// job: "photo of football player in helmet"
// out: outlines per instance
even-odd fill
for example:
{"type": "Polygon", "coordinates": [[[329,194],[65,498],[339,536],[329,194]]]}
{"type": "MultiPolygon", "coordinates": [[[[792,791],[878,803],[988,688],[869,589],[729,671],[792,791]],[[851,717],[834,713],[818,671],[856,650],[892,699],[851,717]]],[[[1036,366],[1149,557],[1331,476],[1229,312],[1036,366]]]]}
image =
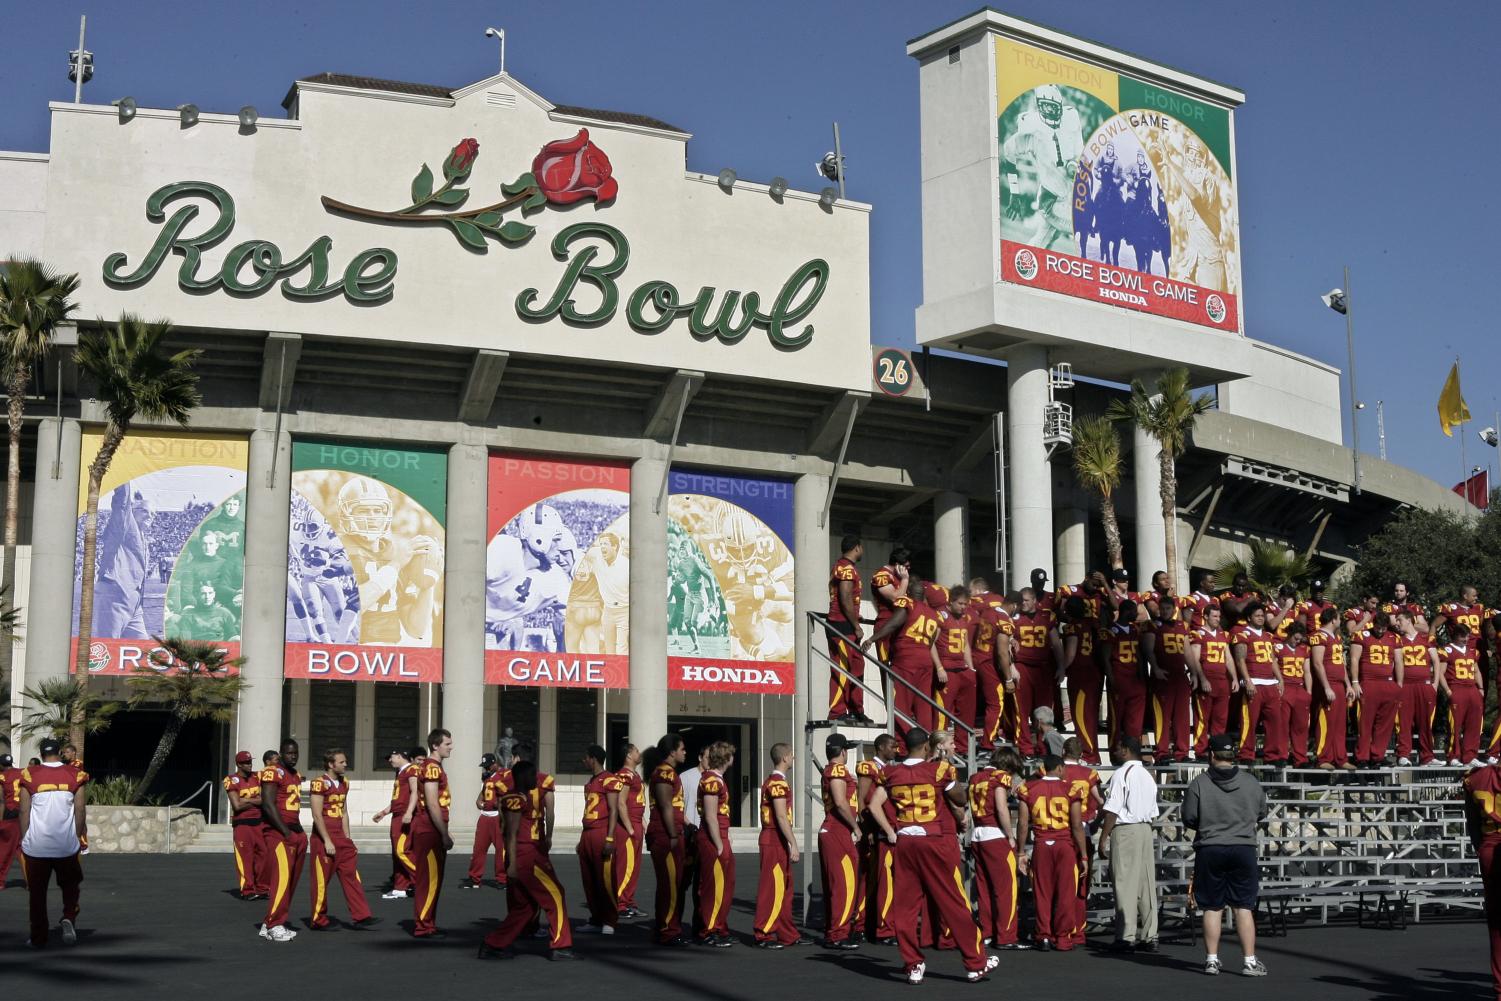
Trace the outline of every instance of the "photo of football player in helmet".
{"type": "Polygon", "coordinates": [[[1113,112],[1101,100],[1081,90],[1048,82],[1018,96],[1000,116],[999,135],[1001,158],[1001,202],[1004,238],[1031,246],[1073,254],[1081,252],[1075,236],[1074,186],[1085,137],[1113,112]]]}

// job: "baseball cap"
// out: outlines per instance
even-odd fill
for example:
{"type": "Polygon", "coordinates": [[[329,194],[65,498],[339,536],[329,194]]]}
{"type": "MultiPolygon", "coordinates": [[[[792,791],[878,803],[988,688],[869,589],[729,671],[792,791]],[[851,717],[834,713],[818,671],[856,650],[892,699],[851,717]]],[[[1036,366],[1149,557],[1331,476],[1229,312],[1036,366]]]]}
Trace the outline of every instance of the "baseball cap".
{"type": "Polygon", "coordinates": [[[830,735],[826,740],[826,752],[831,755],[840,753],[857,745],[843,734],[835,733],[830,735]]]}
{"type": "Polygon", "coordinates": [[[399,755],[403,757],[411,758],[411,753],[409,749],[399,748],[394,748],[389,750],[386,756],[388,758],[399,755]]]}
{"type": "Polygon", "coordinates": [[[42,756],[56,755],[60,753],[61,743],[57,738],[45,738],[39,744],[39,751],[42,756]]]}
{"type": "Polygon", "coordinates": [[[1208,743],[1208,749],[1211,754],[1218,753],[1232,753],[1238,749],[1238,742],[1232,734],[1217,734],[1210,737],[1208,743]]]}
{"type": "Polygon", "coordinates": [[[1326,583],[1322,580],[1314,580],[1310,586],[1311,590],[1316,591],[1326,589],[1326,583]]]}
{"type": "Polygon", "coordinates": [[[242,750],[237,753],[235,757],[235,762],[238,764],[253,763],[253,756],[247,751],[242,750]]]}
{"type": "Polygon", "coordinates": [[[1039,567],[1033,569],[1030,574],[1030,580],[1036,582],[1046,582],[1049,578],[1045,569],[1039,567]]]}
{"type": "Polygon", "coordinates": [[[487,753],[482,756],[480,767],[489,767],[497,763],[498,761],[497,757],[492,753],[487,753]]]}
{"type": "Polygon", "coordinates": [[[11,755],[7,754],[0,754],[0,769],[6,769],[13,766],[13,759],[11,755]]]}
{"type": "Polygon", "coordinates": [[[1117,568],[1111,571],[1110,578],[1113,581],[1127,581],[1130,579],[1127,571],[1123,568],[1117,568]]]}

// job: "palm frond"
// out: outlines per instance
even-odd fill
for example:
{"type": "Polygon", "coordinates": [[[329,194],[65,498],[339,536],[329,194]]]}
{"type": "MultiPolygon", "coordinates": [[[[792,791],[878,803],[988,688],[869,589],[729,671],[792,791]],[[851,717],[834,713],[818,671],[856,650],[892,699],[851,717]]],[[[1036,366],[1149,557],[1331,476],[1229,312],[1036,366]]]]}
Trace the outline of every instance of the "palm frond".
{"type": "Polygon", "coordinates": [[[232,718],[235,706],[248,683],[237,671],[246,661],[243,657],[230,657],[218,642],[176,638],[158,639],[148,665],[140,665],[126,683],[130,689],[129,704],[133,707],[148,705],[163,706],[184,720],[203,719],[224,722],[232,718]]]}
{"type": "Polygon", "coordinates": [[[1122,453],[1120,440],[1110,416],[1093,415],[1077,420],[1074,425],[1074,441],[1072,447],[1072,459],[1075,473],[1080,483],[1095,494],[1103,496],[1113,493],[1120,485],[1122,474],[1122,453]]]}
{"type": "Polygon", "coordinates": [[[1278,543],[1252,538],[1248,543],[1247,557],[1234,557],[1221,563],[1215,570],[1215,585],[1222,588],[1230,588],[1236,575],[1245,573],[1252,587],[1267,595],[1274,595],[1283,584],[1291,584],[1303,590],[1313,576],[1315,570],[1310,560],[1278,543]]]}
{"type": "Polygon", "coordinates": [[[113,714],[121,708],[122,703],[106,699],[89,691],[87,678],[53,677],[44,679],[22,691],[23,699],[31,705],[24,710],[20,731],[25,737],[48,736],[67,739],[77,711],[81,712],[85,733],[99,733],[109,726],[113,714]]]}
{"type": "Polygon", "coordinates": [[[153,421],[170,420],[186,426],[193,409],[202,402],[194,363],[202,350],[188,349],[168,355],[161,350],[162,342],[173,329],[167,320],[146,321],[133,314],[123,313],[113,328],[82,336],[75,357],[81,369],[95,382],[97,398],[104,404],[112,424],[125,429],[137,418],[153,421]]]}
{"type": "Polygon", "coordinates": [[[36,259],[25,258],[9,262],[0,272],[0,356],[8,372],[26,371],[45,354],[56,326],[67,319],[77,309],[73,298],[79,286],[79,276],[55,271],[36,259]]]}

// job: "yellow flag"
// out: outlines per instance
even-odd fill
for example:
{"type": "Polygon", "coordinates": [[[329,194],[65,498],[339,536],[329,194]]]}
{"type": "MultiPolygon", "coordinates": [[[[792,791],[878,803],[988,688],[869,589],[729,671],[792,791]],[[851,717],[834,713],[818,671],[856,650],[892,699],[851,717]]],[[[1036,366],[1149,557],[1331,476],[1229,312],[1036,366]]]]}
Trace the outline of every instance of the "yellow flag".
{"type": "Polygon", "coordinates": [[[1438,401],[1437,407],[1443,434],[1452,437],[1452,427],[1472,419],[1461,393],[1457,360],[1451,368],[1438,401]]]}

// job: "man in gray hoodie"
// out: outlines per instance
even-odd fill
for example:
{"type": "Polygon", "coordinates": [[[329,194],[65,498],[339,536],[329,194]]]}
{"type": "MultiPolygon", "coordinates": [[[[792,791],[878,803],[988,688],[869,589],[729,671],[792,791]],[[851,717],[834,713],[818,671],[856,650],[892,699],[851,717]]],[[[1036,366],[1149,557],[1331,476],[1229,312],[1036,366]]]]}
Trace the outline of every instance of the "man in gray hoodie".
{"type": "Polygon", "coordinates": [[[1206,954],[1205,974],[1218,975],[1222,968],[1217,952],[1221,933],[1223,910],[1227,905],[1233,909],[1235,928],[1244,952],[1244,976],[1266,977],[1268,970],[1255,956],[1255,911],[1259,887],[1258,826],[1268,815],[1268,801],[1262,786],[1247,770],[1236,766],[1237,742],[1234,736],[1223,733],[1209,738],[1210,766],[1190,783],[1182,804],[1182,824],[1196,832],[1193,895],[1201,912],[1206,954]]]}

